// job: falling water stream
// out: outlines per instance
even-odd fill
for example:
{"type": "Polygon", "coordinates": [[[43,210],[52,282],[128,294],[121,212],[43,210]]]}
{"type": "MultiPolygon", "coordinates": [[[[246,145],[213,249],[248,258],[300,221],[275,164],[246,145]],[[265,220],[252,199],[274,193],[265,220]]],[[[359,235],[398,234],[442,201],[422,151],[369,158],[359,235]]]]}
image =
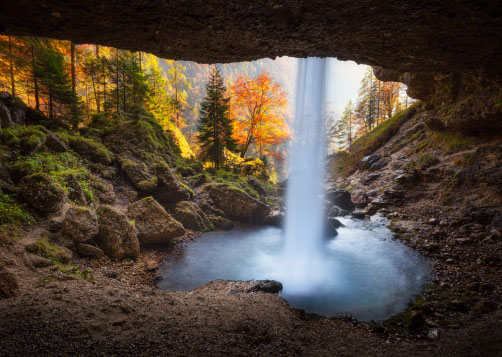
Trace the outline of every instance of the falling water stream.
{"type": "Polygon", "coordinates": [[[403,244],[393,240],[384,218],[376,216],[369,220],[361,220],[345,217],[340,219],[345,225],[334,239],[326,240],[323,234],[324,218],[323,203],[324,161],[327,145],[325,131],[326,91],[330,59],[308,58],[299,60],[295,104],[295,116],[292,141],[289,154],[289,171],[286,202],[286,216],[284,229],[270,227],[207,233],[187,246],[181,256],[170,257],[161,268],[162,280],[158,287],[167,290],[190,290],[215,279],[247,280],[252,279],[274,279],[283,283],[282,296],[293,306],[327,316],[350,314],[362,320],[382,320],[402,311],[413,296],[419,293],[422,286],[428,279],[428,266],[424,258],[403,244]]]}

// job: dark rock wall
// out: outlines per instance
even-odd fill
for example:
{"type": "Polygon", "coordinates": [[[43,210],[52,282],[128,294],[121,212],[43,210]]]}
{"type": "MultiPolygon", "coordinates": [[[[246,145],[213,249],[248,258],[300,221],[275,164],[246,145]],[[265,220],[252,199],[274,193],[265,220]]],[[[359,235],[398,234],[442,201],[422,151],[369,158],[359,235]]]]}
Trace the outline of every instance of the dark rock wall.
{"type": "Polygon", "coordinates": [[[249,2],[238,0],[181,0],[175,1],[153,0],[103,1],[94,0],[68,1],[46,0],[3,1],[0,5],[0,32],[4,34],[41,36],[72,40],[78,43],[96,43],[135,51],[140,50],[153,53],[162,57],[210,63],[239,61],[286,55],[298,57],[315,56],[330,56],[384,67],[400,72],[437,72],[454,71],[474,74],[498,81],[502,80],[502,6],[500,1],[493,0],[473,1],[464,0],[422,1],[397,0],[393,1],[365,0],[292,0],[278,1],[260,0],[249,2]]]}

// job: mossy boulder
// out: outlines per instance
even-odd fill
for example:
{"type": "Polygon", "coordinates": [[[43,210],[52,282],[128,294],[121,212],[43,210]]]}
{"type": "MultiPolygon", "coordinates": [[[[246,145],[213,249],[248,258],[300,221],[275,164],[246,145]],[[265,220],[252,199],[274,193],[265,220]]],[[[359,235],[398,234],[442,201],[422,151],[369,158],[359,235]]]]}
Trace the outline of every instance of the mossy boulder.
{"type": "Polygon", "coordinates": [[[224,217],[220,216],[209,216],[209,219],[215,228],[221,230],[229,230],[233,228],[234,227],[234,223],[228,219],[224,217]]]}
{"type": "Polygon", "coordinates": [[[95,195],[101,204],[111,204],[115,202],[116,198],[116,194],[113,185],[109,181],[93,176],[90,181],[91,186],[95,195]]]}
{"type": "Polygon", "coordinates": [[[113,260],[121,260],[127,258],[136,259],[139,255],[140,251],[139,242],[135,232],[134,228],[129,221],[126,215],[111,206],[102,206],[98,207],[97,212],[99,227],[99,232],[96,241],[99,247],[103,250],[105,254],[113,260]]]}
{"type": "Polygon", "coordinates": [[[173,238],[181,236],[185,234],[185,230],[183,225],[166,212],[166,210],[151,196],[129,204],[127,213],[130,219],[134,221],[135,227],[138,232],[138,237],[141,244],[154,244],[167,243],[173,238]]]}
{"type": "Polygon", "coordinates": [[[192,190],[177,177],[167,164],[163,163],[155,165],[156,175],[159,180],[158,187],[153,191],[152,196],[161,203],[168,205],[181,201],[191,200],[194,195],[192,190]]]}
{"type": "Polygon", "coordinates": [[[66,200],[66,194],[63,188],[47,175],[47,174],[39,173],[23,177],[20,183],[20,191],[21,189],[23,199],[34,208],[43,212],[58,212],[64,204],[66,200]]]}
{"type": "Polygon", "coordinates": [[[207,192],[217,208],[221,209],[228,218],[247,224],[260,224],[266,216],[270,213],[270,208],[265,204],[252,197],[241,189],[228,184],[209,184],[204,187],[204,191],[207,192]]]}
{"type": "Polygon", "coordinates": [[[195,202],[187,201],[181,201],[176,204],[175,208],[174,213],[175,218],[182,223],[185,228],[187,228],[198,231],[208,231],[214,229],[214,226],[201,209],[195,202]]]}
{"type": "Polygon", "coordinates": [[[92,161],[106,165],[110,165],[114,158],[113,154],[103,145],[91,139],[79,136],[69,136],[68,140],[70,147],[82,156],[86,157],[92,161]]]}
{"type": "Polygon", "coordinates": [[[99,232],[99,226],[97,216],[95,212],[85,207],[73,207],[68,209],[62,224],[61,234],[71,239],[76,246],[79,243],[88,242],[93,240],[99,232]]]}

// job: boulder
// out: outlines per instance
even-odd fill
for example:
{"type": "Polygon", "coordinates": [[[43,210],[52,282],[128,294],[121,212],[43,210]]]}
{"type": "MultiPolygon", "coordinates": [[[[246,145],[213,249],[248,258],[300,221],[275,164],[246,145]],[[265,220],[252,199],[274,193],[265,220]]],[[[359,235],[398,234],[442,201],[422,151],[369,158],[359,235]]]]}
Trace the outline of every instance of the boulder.
{"type": "Polygon", "coordinates": [[[345,226],[339,221],[339,220],[333,217],[328,217],[325,222],[324,229],[324,236],[327,238],[332,238],[338,235],[337,228],[345,226]]]}
{"type": "Polygon", "coordinates": [[[11,272],[0,262],[0,299],[13,297],[17,295],[19,288],[18,282],[14,274],[11,272]]]}
{"type": "Polygon", "coordinates": [[[76,178],[73,174],[68,174],[70,175],[66,176],[66,180],[67,186],[70,192],[69,193],[69,199],[80,205],[86,205],[87,201],[82,188],[80,184],[76,178]]]}
{"type": "Polygon", "coordinates": [[[130,219],[134,221],[134,225],[138,232],[138,239],[141,244],[152,244],[167,243],[173,238],[181,236],[185,234],[185,230],[182,224],[180,223],[171,216],[166,211],[156,200],[151,197],[147,197],[145,198],[130,204],[128,207],[127,214],[130,219]]]}
{"type": "Polygon", "coordinates": [[[209,216],[209,219],[216,229],[223,230],[229,230],[233,228],[234,227],[234,223],[226,218],[221,216],[209,216]]]}
{"type": "Polygon", "coordinates": [[[103,257],[105,255],[104,254],[103,250],[95,246],[89,244],[81,243],[77,245],[77,251],[80,255],[88,257],[95,258],[103,257]]]}
{"type": "Polygon", "coordinates": [[[66,197],[65,191],[54,181],[46,174],[37,173],[23,178],[20,183],[20,191],[21,189],[23,199],[30,205],[36,209],[43,212],[58,212],[65,203],[66,197]]]}
{"type": "Polygon", "coordinates": [[[351,199],[351,195],[348,191],[344,190],[331,189],[327,191],[326,195],[326,199],[333,205],[339,207],[344,210],[351,212],[355,209],[355,206],[351,199]]]}
{"type": "Polygon", "coordinates": [[[363,208],[367,206],[369,204],[370,200],[365,191],[361,190],[354,190],[351,195],[351,199],[355,206],[359,208],[363,208]]]}
{"type": "Polygon", "coordinates": [[[269,214],[270,210],[268,206],[252,197],[243,191],[233,186],[226,184],[209,184],[204,187],[204,191],[208,193],[215,205],[223,211],[228,218],[247,224],[258,224],[262,222],[265,217],[269,214]]]}
{"type": "Polygon", "coordinates": [[[10,111],[5,104],[1,101],[0,102],[0,124],[2,128],[8,127],[12,127],[14,124],[11,116],[10,111]]]}
{"type": "Polygon", "coordinates": [[[361,183],[364,185],[368,185],[377,179],[381,176],[379,173],[371,173],[362,178],[361,183]]]}
{"type": "Polygon", "coordinates": [[[381,156],[379,155],[374,154],[366,156],[358,162],[357,167],[360,170],[368,170],[371,166],[374,163],[381,159],[381,156]]]}
{"type": "Polygon", "coordinates": [[[387,161],[383,159],[376,160],[378,161],[373,162],[369,168],[370,171],[377,171],[381,169],[387,165],[387,161]]]}
{"type": "Polygon", "coordinates": [[[52,150],[56,152],[65,152],[69,149],[67,145],[55,134],[49,130],[42,126],[39,129],[45,133],[46,137],[45,145],[52,150]]]}
{"type": "Polygon", "coordinates": [[[9,170],[5,167],[4,166],[0,166],[0,189],[4,191],[10,192],[14,192],[18,191],[16,186],[12,180],[9,170]]]}
{"type": "Polygon", "coordinates": [[[176,204],[174,212],[174,216],[178,221],[182,223],[185,228],[187,228],[198,231],[208,231],[214,229],[214,225],[210,221],[205,214],[201,209],[195,202],[187,201],[181,201],[176,204]]]}
{"type": "Polygon", "coordinates": [[[283,212],[277,211],[275,211],[265,217],[262,223],[262,224],[267,225],[269,225],[281,228],[283,226],[284,220],[285,217],[283,212]]]}
{"type": "Polygon", "coordinates": [[[85,207],[73,207],[68,209],[62,224],[61,234],[71,239],[76,246],[79,243],[88,242],[92,241],[96,237],[99,232],[99,225],[96,213],[85,207]]]}
{"type": "Polygon", "coordinates": [[[107,256],[114,260],[121,260],[127,258],[136,259],[139,255],[140,249],[139,242],[134,229],[126,215],[111,207],[107,206],[101,206],[97,208],[97,213],[99,225],[99,232],[96,240],[99,246],[107,256]]]}
{"type": "Polygon", "coordinates": [[[93,189],[93,192],[101,204],[111,204],[115,202],[116,198],[116,194],[113,186],[109,181],[100,179],[98,177],[94,177],[90,182],[93,189]]]}
{"type": "Polygon", "coordinates": [[[169,167],[165,164],[156,165],[156,171],[159,182],[158,183],[158,187],[152,192],[152,196],[161,203],[167,205],[174,204],[177,202],[191,200],[193,197],[193,192],[184,184],[180,181],[169,167]]]}

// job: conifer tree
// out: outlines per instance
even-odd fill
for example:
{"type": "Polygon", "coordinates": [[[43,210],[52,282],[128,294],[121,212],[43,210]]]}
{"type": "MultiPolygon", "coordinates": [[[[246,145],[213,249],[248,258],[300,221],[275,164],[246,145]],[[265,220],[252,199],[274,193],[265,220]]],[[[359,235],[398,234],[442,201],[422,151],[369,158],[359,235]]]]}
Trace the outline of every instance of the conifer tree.
{"type": "Polygon", "coordinates": [[[206,95],[201,105],[200,114],[200,120],[198,126],[199,134],[198,139],[201,145],[201,156],[213,162],[218,170],[223,162],[223,154],[225,148],[232,151],[236,149],[236,143],[232,136],[232,124],[229,115],[229,98],[224,97],[226,90],[221,72],[218,68],[214,67],[206,87],[206,95]]]}

